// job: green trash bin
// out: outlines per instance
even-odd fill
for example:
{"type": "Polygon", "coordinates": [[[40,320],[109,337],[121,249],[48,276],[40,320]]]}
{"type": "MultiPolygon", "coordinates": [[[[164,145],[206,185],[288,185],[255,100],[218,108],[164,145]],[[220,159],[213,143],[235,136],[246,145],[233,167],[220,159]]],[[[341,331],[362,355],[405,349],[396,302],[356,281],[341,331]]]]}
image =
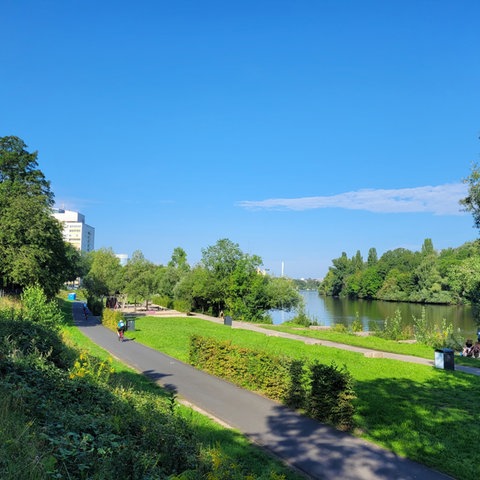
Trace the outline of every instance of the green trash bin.
{"type": "Polygon", "coordinates": [[[441,349],[435,349],[435,367],[441,369],[450,370],[454,370],[454,350],[449,348],[445,348],[441,349]]]}
{"type": "Polygon", "coordinates": [[[127,321],[127,330],[135,331],[135,319],[130,319],[128,320],[127,321]]]}

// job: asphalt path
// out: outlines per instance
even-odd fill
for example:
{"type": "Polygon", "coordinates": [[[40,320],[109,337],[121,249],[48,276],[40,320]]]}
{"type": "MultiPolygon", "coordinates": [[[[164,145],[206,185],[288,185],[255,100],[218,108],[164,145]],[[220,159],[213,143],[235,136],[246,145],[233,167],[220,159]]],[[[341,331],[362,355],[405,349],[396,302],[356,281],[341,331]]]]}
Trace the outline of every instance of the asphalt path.
{"type": "Polygon", "coordinates": [[[97,317],[84,316],[82,302],[73,302],[74,321],[81,331],[94,342],[131,367],[150,378],[163,387],[175,391],[179,398],[223,424],[240,431],[253,441],[308,477],[314,479],[371,480],[447,480],[453,478],[414,462],[400,457],[369,442],[339,431],[306,417],[275,402],[196,369],[176,359],[129,339],[119,342],[115,333],[101,325],[97,317]]]}

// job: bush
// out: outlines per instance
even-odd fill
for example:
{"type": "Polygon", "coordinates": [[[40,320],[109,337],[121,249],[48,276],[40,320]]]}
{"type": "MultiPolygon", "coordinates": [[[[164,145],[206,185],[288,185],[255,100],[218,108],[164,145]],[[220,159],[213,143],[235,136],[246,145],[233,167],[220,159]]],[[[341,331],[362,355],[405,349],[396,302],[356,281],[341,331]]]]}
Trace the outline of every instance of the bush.
{"type": "Polygon", "coordinates": [[[388,317],[385,319],[384,326],[382,330],[375,331],[376,335],[386,339],[393,340],[404,340],[412,337],[410,333],[407,329],[402,328],[402,318],[401,313],[398,308],[392,318],[388,317]]]}
{"type": "Polygon", "coordinates": [[[104,306],[102,300],[98,298],[90,296],[87,300],[87,306],[92,315],[97,316],[101,316],[103,313],[104,306]]]}
{"type": "Polygon", "coordinates": [[[215,375],[229,380],[245,388],[255,390],[275,400],[282,400],[288,396],[290,382],[288,374],[291,361],[284,356],[275,356],[245,348],[235,346],[229,341],[220,341],[195,335],[190,338],[190,363],[194,366],[215,375]]]}
{"type": "Polygon", "coordinates": [[[362,332],[363,330],[363,325],[360,319],[360,316],[358,311],[357,310],[356,315],[354,321],[352,322],[351,329],[352,332],[362,332]]]}
{"type": "Polygon", "coordinates": [[[21,301],[24,311],[22,316],[27,319],[35,323],[40,323],[51,328],[59,329],[63,323],[63,315],[56,301],[54,300],[49,301],[41,287],[37,286],[32,286],[25,288],[21,296],[21,301]]]}
{"type": "Polygon", "coordinates": [[[126,324],[122,311],[105,308],[102,314],[102,324],[106,327],[112,330],[116,331],[117,327],[119,321],[123,319],[126,324]]]}
{"type": "Polygon", "coordinates": [[[446,347],[461,350],[463,345],[463,339],[458,335],[454,334],[453,323],[447,323],[446,319],[442,319],[441,325],[437,328],[433,322],[428,320],[426,316],[426,311],[424,307],[420,318],[413,316],[414,330],[414,336],[417,342],[436,348],[444,348],[446,347]]]}
{"type": "Polygon", "coordinates": [[[297,310],[297,314],[291,319],[289,323],[291,323],[302,326],[307,327],[318,324],[316,320],[312,320],[307,314],[305,310],[303,306],[297,310]]]}
{"type": "Polygon", "coordinates": [[[173,306],[173,300],[169,297],[165,295],[161,296],[162,295],[152,296],[152,302],[153,304],[161,306],[165,308],[172,308],[173,306]]]}
{"type": "Polygon", "coordinates": [[[333,325],[333,327],[331,327],[331,330],[337,333],[348,333],[348,330],[346,326],[340,323],[333,325]]]}
{"type": "Polygon", "coordinates": [[[177,311],[186,313],[191,311],[192,307],[191,303],[186,300],[182,300],[178,299],[180,300],[175,300],[173,303],[173,309],[177,311]]]}
{"type": "Polygon", "coordinates": [[[329,423],[343,430],[351,430],[354,424],[353,419],[354,410],[353,401],[355,397],[352,378],[345,368],[339,370],[334,363],[330,367],[317,363],[305,367],[303,361],[277,356],[232,345],[230,341],[220,341],[195,335],[190,338],[190,363],[196,367],[245,387],[261,393],[272,399],[281,401],[292,408],[305,408],[306,413],[313,418],[329,423]]]}
{"type": "Polygon", "coordinates": [[[350,430],[354,427],[353,418],[354,411],[353,400],[356,399],[353,388],[353,381],[351,375],[347,372],[345,367],[341,370],[333,363],[329,366],[317,362],[310,365],[310,373],[309,378],[310,386],[306,400],[306,414],[322,422],[337,426],[339,428],[346,431],[350,430]]]}

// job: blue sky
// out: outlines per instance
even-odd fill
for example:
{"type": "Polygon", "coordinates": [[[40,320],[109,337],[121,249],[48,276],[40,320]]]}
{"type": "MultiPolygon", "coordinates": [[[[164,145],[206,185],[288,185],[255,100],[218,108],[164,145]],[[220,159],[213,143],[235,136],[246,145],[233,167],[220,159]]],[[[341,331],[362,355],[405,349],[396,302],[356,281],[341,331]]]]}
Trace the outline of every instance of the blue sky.
{"type": "Polygon", "coordinates": [[[226,237],[239,244],[244,252],[259,255],[271,273],[291,276],[321,278],[343,250],[352,257],[359,249],[365,258],[371,246],[380,254],[398,247],[419,250],[425,238],[431,238],[436,249],[455,247],[478,237],[471,215],[460,212],[458,201],[467,192],[462,182],[479,156],[480,4],[477,0],[307,1],[176,1],[2,0],[0,103],[0,134],[21,136],[30,151],[38,151],[39,166],[51,182],[58,206],[80,211],[96,230],[96,248],[112,247],[115,252],[129,254],[138,249],[154,263],[166,264],[176,246],[184,248],[192,265],[201,259],[201,250],[226,237]]]}

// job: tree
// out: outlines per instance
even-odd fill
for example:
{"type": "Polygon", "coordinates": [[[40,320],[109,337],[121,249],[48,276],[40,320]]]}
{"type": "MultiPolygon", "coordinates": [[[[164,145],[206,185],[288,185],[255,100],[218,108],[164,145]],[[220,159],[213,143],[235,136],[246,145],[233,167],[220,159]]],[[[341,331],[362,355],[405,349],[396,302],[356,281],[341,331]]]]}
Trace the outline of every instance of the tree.
{"type": "Polygon", "coordinates": [[[362,273],[360,282],[359,297],[368,299],[372,299],[376,298],[377,292],[382,286],[383,280],[376,267],[376,262],[373,262],[372,266],[368,266],[362,273]]]}
{"type": "Polygon", "coordinates": [[[88,293],[89,297],[94,298],[100,298],[106,296],[113,295],[120,290],[122,269],[119,258],[115,256],[114,251],[110,248],[103,248],[89,253],[91,265],[88,273],[84,279],[83,284],[88,293]]]}
{"type": "Polygon", "coordinates": [[[187,255],[184,249],[180,247],[176,247],[173,252],[170,260],[168,264],[168,268],[169,267],[175,268],[182,272],[187,272],[190,268],[187,261],[187,255]]]}
{"type": "Polygon", "coordinates": [[[348,258],[346,252],[342,252],[341,257],[332,260],[333,266],[329,268],[329,270],[320,288],[325,294],[335,296],[340,296],[344,288],[347,276],[352,273],[352,263],[348,258]]]}
{"type": "Polygon", "coordinates": [[[378,257],[376,249],[373,247],[369,249],[367,260],[367,265],[368,267],[372,267],[376,265],[378,261],[378,257]]]}
{"type": "Polygon", "coordinates": [[[451,271],[449,279],[450,278],[452,289],[459,297],[473,303],[480,303],[480,256],[473,257],[464,260],[459,264],[454,266],[451,271]]]}
{"type": "Polygon", "coordinates": [[[356,253],[356,254],[351,260],[352,269],[352,273],[354,273],[363,269],[364,265],[363,258],[360,251],[358,249],[356,253]]]}
{"type": "Polygon", "coordinates": [[[289,311],[302,305],[303,303],[303,297],[298,292],[295,287],[295,282],[285,277],[275,277],[265,276],[268,281],[266,287],[268,303],[266,309],[279,309],[289,311]]]}
{"type": "Polygon", "coordinates": [[[54,198],[53,192],[50,189],[50,183],[38,167],[37,158],[38,152],[29,153],[26,149],[26,145],[20,138],[13,136],[0,137],[0,202],[6,202],[5,194],[11,196],[24,195],[40,197],[44,200],[46,205],[53,206],[54,198]]]}
{"type": "Polygon", "coordinates": [[[53,297],[67,280],[71,279],[75,266],[71,265],[72,255],[68,255],[60,223],[50,214],[54,197],[49,184],[40,170],[36,161],[37,153],[28,153],[22,140],[17,137],[1,137],[0,142],[0,287],[11,292],[20,292],[27,286],[39,284],[49,298],[53,297]]]}
{"type": "MultiPolygon", "coordinates": [[[[238,263],[244,255],[238,244],[235,243],[228,239],[219,239],[215,245],[202,249],[202,254],[201,265],[205,268],[208,273],[206,280],[208,283],[208,293],[212,308],[212,313],[216,315],[225,310],[227,305],[227,299],[229,296],[229,279],[235,270],[238,263]]],[[[261,263],[260,257],[255,257],[256,266],[258,267],[261,263]]]]}
{"type": "Polygon", "coordinates": [[[477,229],[480,229],[480,167],[476,162],[472,166],[470,175],[462,181],[468,185],[468,195],[463,199],[461,199],[459,203],[464,206],[463,210],[472,213],[474,221],[474,224],[477,229]]]}
{"type": "Polygon", "coordinates": [[[133,253],[131,258],[123,270],[124,292],[134,299],[134,303],[136,304],[138,300],[145,300],[148,308],[148,302],[156,291],[157,287],[156,275],[155,274],[155,265],[146,259],[141,251],[138,250],[133,253]]]}
{"type": "Polygon", "coordinates": [[[193,294],[188,298],[186,285],[190,284],[190,279],[180,283],[175,293],[181,294],[191,301],[194,306],[201,306],[202,310],[217,316],[221,311],[231,314],[236,320],[255,321],[269,321],[265,314],[268,310],[278,308],[290,309],[299,304],[300,296],[297,292],[292,281],[286,279],[278,280],[263,274],[260,270],[262,263],[261,257],[243,253],[238,244],[226,239],[221,239],[215,245],[202,250],[203,254],[201,264],[193,270],[192,275],[195,280],[193,294]]]}
{"type": "Polygon", "coordinates": [[[426,238],[423,243],[422,245],[421,252],[423,256],[436,255],[436,252],[434,248],[432,240],[430,238],[426,238]]]}

